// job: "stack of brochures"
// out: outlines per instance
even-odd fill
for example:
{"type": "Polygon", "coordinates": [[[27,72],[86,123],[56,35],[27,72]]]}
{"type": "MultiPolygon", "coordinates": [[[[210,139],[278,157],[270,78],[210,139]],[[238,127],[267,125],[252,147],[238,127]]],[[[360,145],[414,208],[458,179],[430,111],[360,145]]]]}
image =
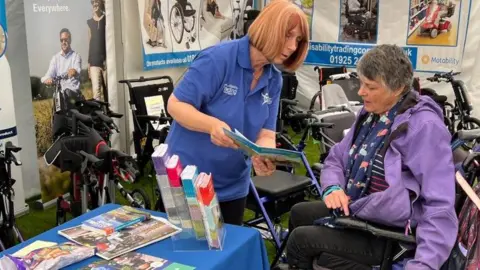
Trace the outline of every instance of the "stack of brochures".
{"type": "Polygon", "coordinates": [[[151,217],[150,213],[146,212],[130,206],[123,206],[103,214],[97,216],[82,222],[82,228],[102,234],[109,235],[117,231],[148,219],[151,217]]]}
{"type": "MultiPolygon", "coordinates": [[[[11,270],[25,270],[27,269],[36,270],[53,269],[51,270],[62,269],[69,266],[73,268],[73,265],[91,257],[95,256],[95,248],[80,245],[70,242],[54,243],[44,246],[31,244],[12,255],[6,254],[0,258],[0,269],[11,270]]],[[[192,270],[196,269],[195,267],[158,257],[133,251],[117,256],[113,260],[102,259],[98,259],[82,267],[75,267],[75,269],[88,270],[97,270],[101,269],[106,270],[132,270],[136,269],[155,270],[159,269],[169,270],[192,270]]]]}
{"type": "Polygon", "coordinates": [[[110,260],[126,253],[175,235],[181,232],[181,228],[174,225],[164,218],[153,216],[148,212],[128,206],[122,206],[118,208],[89,219],[85,221],[80,225],[58,231],[58,234],[79,245],[96,249],[96,255],[106,260],[110,260]]]}
{"type": "Polygon", "coordinates": [[[213,184],[212,175],[208,173],[199,171],[198,167],[194,164],[182,164],[182,161],[178,155],[169,152],[167,143],[157,146],[152,156],[153,163],[155,168],[158,186],[164,203],[168,218],[172,223],[179,224],[183,232],[192,231],[192,237],[196,240],[206,242],[206,248],[214,250],[221,250],[223,246],[223,242],[225,234],[224,230],[223,221],[213,184]]]}
{"type": "MultiPolygon", "coordinates": [[[[23,249],[13,254],[6,254],[0,258],[0,269],[22,270],[27,269],[59,269],[87,259],[95,255],[107,261],[114,259],[120,268],[124,259],[136,259],[139,263],[142,259],[145,263],[134,269],[143,269],[148,262],[151,267],[159,267],[154,269],[162,269],[166,267],[189,270],[194,269],[193,267],[138,253],[132,252],[138,249],[148,245],[179,234],[183,230],[172,224],[166,219],[152,215],[148,212],[128,206],[119,207],[84,221],[76,226],[59,230],[58,234],[69,240],[61,243],[37,241],[27,246],[23,249]]],[[[84,269],[98,269],[93,266],[102,267],[113,262],[99,261],[84,269]]]]}

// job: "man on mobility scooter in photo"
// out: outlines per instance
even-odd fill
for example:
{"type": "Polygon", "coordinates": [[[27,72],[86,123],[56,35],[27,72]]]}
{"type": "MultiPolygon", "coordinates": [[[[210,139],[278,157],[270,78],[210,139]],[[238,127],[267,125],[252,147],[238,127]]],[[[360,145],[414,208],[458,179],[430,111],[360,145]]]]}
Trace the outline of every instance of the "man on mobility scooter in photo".
{"type": "Polygon", "coordinates": [[[75,108],[75,102],[84,99],[81,89],[80,77],[82,60],[80,55],[71,48],[71,44],[72,38],[69,29],[63,28],[60,32],[60,37],[61,51],[55,54],[50,61],[49,67],[45,75],[41,78],[41,82],[47,85],[54,85],[55,87],[53,95],[54,106],[52,115],[60,111],[68,111],[71,109],[75,108]]]}

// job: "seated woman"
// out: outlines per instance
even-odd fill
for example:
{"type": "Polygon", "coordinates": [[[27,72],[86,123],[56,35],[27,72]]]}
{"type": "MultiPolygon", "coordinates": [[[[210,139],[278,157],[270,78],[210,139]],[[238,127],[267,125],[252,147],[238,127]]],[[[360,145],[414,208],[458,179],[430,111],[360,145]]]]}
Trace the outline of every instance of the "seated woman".
{"type": "Polygon", "coordinates": [[[356,67],[362,84],[358,92],[365,104],[351,129],[342,141],[332,148],[325,162],[320,181],[323,192],[323,201],[308,202],[295,205],[291,210],[290,225],[291,234],[286,245],[289,269],[311,269],[315,257],[318,266],[333,269],[368,269],[380,264],[385,246],[383,240],[367,233],[336,229],[316,224],[327,219],[333,211],[340,211],[345,215],[388,226],[403,228],[407,231],[416,230],[417,245],[414,258],[408,262],[406,269],[439,269],[448,258],[455,241],[458,229],[458,220],[454,209],[455,187],[454,165],[450,143],[451,136],[445,126],[441,109],[431,98],[420,96],[412,90],[413,70],[410,60],[401,48],[394,45],[379,45],[366,53],[356,67]]]}

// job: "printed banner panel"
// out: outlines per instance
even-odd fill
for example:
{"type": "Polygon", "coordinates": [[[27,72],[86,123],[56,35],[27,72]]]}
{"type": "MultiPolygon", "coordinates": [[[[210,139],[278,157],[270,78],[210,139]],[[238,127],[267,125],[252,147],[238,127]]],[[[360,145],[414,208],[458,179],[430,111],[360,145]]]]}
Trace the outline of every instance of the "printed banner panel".
{"type": "Polygon", "coordinates": [[[33,110],[36,123],[35,128],[36,132],[37,156],[40,173],[41,195],[44,202],[51,200],[62,194],[69,192],[70,176],[68,172],[62,173],[56,166],[46,164],[44,155],[54,142],[54,133],[59,136],[54,115],[59,109],[69,109],[72,103],[68,101],[80,99],[87,99],[108,100],[105,35],[106,21],[104,0],[68,0],[62,1],[40,0],[24,0],[30,78],[32,88],[33,110]]]}
{"type": "MultiPolygon", "coordinates": [[[[0,106],[0,150],[4,156],[5,152],[5,147],[7,143],[11,143],[14,145],[21,147],[19,144],[18,139],[13,92],[13,86],[11,69],[6,53],[9,46],[13,46],[8,41],[7,19],[6,12],[6,4],[4,0],[0,0],[0,89],[1,93],[0,106]]],[[[24,199],[23,180],[21,171],[21,167],[12,163],[11,168],[11,176],[15,181],[13,188],[15,191],[15,196],[12,196],[12,200],[14,200],[15,212],[22,208],[25,203],[24,199]]],[[[21,162],[21,151],[13,155],[21,162]]],[[[0,165],[4,168],[3,161],[0,165]]]]}
{"type": "Polygon", "coordinates": [[[255,0],[153,0],[138,0],[139,15],[142,35],[144,70],[188,66],[200,50],[222,41],[239,38],[245,34],[243,30],[245,11],[255,8],[255,0]]]}
{"type": "MultiPolygon", "coordinates": [[[[305,64],[310,65],[355,67],[359,59],[364,53],[377,44],[396,44],[404,48],[417,72],[460,71],[469,18],[471,0],[414,0],[402,1],[368,0],[289,0],[301,8],[309,18],[311,38],[310,43],[310,48],[305,64]]],[[[265,4],[271,1],[266,0],[265,4]]]]}

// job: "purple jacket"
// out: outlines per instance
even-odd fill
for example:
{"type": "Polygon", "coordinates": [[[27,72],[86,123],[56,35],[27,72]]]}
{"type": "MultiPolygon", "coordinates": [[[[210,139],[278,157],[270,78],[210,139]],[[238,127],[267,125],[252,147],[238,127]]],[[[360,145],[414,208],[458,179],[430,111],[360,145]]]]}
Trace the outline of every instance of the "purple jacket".
{"type": "MultiPolygon", "coordinates": [[[[450,144],[451,136],[444,124],[442,110],[431,98],[421,96],[412,91],[406,99],[394,121],[384,160],[385,177],[390,187],[382,192],[378,192],[357,200],[350,205],[350,213],[358,218],[385,225],[405,228],[411,224],[416,227],[416,237],[417,247],[414,259],[408,262],[405,269],[439,269],[449,256],[458,232],[458,220],[454,209],[455,193],[455,171],[452,152],[450,144]],[[415,194],[410,200],[410,193],[415,194]]],[[[355,131],[356,122],[343,140],[332,148],[325,162],[321,175],[321,183],[322,189],[332,185],[339,185],[345,189],[346,185],[344,173],[349,151],[355,131]]],[[[366,113],[362,108],[356,121],[366,113]]]]}

